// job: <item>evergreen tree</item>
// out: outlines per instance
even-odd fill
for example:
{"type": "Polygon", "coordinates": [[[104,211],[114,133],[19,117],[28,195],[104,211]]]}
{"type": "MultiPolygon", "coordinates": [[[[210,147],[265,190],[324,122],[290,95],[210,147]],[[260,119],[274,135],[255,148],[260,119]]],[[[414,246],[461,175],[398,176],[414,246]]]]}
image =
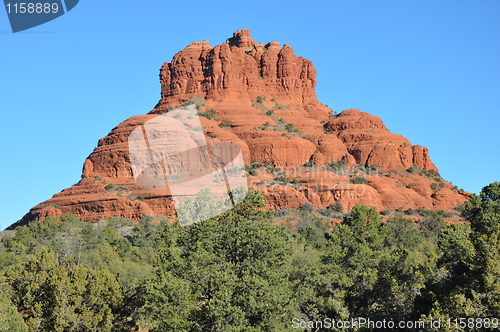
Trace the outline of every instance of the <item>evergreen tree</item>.
{"type": "Polygon", "coordinates": [[[143,309],[144,315],[152,325],[152,331],[285,331],[289,325],[295,309],[291,293],[286,284],[289,273],[291,246],[289,232],[282,226],[273,225],[265,218],[270,216],[269,212],[261,211],[257,208],[263,205],[263,197],[258,193],[251,191],[246,200],[233,209],[217,217],[184,227],[178,225],[166,226],[157,245],[158,249],[157,276],[146,284],[146,304],[143,309]]]}
{"type": "Polygon", "coordinates": [[[17,307],[26,317],[26,322],[30,331],[60,332],[65,331],[111,331],[113,319],[113,311],[119,307],[122,299],[121,289],[115,278],[109,271],[102,269],[92,269],[79,265],[70,270],[58,262],[55,258],[54,252],[47,248],[43,248],[33,255],[15,265],[9,267],[5,273],[6,281],[10,286],[13,295],[12,300],[17,307]]]}
{"type": "Polygon", "coordinates": [[[12,305],[7,294],[0,290],[0,332],[28,332],[28,327],[18,312],[16,307],[12,305]]]}
{"type": "MultiPolygon", "coordinates": [[[[473,194],[470,200],[465,203],[462,209],[462,217],[469,221],[471,225],[449,226],[447,230],[441,232],[439,242],[442,252],[439,264],[438,277],[431,281],[427,287],[427,301],[432,304],[428,315],[422,315],[428,319],[452,320],[458,317],[466,317],[470,319],[489,319],[498,317],[500,313],[500,182],[495,182],[483,188],[480,195],[473,194]]],[[[445,326],[442,331],[464,331],[464,326],[451,324],[451,327],[445,326]]],[[[470,327],[466,326],[469,331],[484,331],[487,326],[475,325],[470,327]]]]}
{"type": "Polygon", "coordinates": [[[473,280],[475,283],[471,285],[478,294],[481,299],[481,303],[486,307],[486,312],[479,313],[487,317],[500,317],[500,182],[495,182],[483,188],[479,196],[473,195],[469,201],[464,204],[463,217],[471,222],[472,234],[472,242],[476,250],[476,266],[473,280]]]}

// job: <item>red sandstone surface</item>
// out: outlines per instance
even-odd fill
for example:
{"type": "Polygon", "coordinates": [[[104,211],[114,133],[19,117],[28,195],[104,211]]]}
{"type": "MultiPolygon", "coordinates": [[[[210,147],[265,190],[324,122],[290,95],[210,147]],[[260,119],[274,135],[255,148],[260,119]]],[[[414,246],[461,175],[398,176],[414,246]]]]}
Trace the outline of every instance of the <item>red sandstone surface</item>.
{"type": "Polygon", "coordinates": [[[380,211],[387,209],[423,208],[449,211],[469,198],[469,194],[459,191],[448,182],[440,178],[426,148],[412,144],[403,136],[389,132],[380,118],[358,110],[345,110],[335,117],[329,108],[317,101],[315,92],[316,72],[311,61],[296,56],[291,46],[273,41],[266,44],[254,42],[248,29],[235,32],[224,44],[211,47],[207,41],[195,42],[174,56],[170,63],[165,63],[160,69],[161,99],[149,115],[139,115],[125,120],[99,141],[97,148],[86,159],[80,181],[30,210],[20,223],[39,218],[71,213],[86,221],[98,220],[103,217],[120,216],[135,220],[145,215],[163,215],[170,218],[175,216],[174,206],[168,190],[139,188],[134,182],[127,143],[128,136],[137,126],[190,100],[198,105],[200,114],[213,113],[212,119],[199,117],[208,141],[231,141],[241,147],[246,165],[256,162],[272,164],[293,183],[280,182],[263,167],[256,169],[254,175],[248,177],[249,186],[262,189],[270,209],[297,208],[309,201],[318,209],[340,201],[346,212],[358,203],[374,206],[380,211]]]}

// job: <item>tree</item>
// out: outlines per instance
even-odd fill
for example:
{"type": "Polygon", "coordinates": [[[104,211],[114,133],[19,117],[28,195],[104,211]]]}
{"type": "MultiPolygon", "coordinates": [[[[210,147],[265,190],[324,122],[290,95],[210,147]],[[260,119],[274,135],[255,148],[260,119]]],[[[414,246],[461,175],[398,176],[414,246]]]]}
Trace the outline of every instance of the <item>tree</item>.
{"type": "MultiPolygon", "coordinates": [[[[473,194],[469,201],[465,202],[461,212],[462,217],[470,222],[470,227],[465,225],[450,227],[440,233],[439,242],[443,254],[440,259],[438,272],[441,272],[441,276],[428,285],[427,301],[433,303],[426,318],[433,319],[441,318],[443,319],[460,317],[479,318],[499,317],[500,313],[500,182],[495,182],[483,188],[480,195],[473,194]]],[[[483,331],[480,327],[467,329],[473,331],[483,331]]],[[[454,329],[446,329],[446,331],[454,331],[454,329]]]]}
{"type": "Polygon", "coordinates": [[[146,304],[143,309],[144,317],[153,325],[151,331],[284,331],[293,317],[294,309],[292,295],[284,281],[288,280],[291,252],[290,235],[284,227],[271,224],[267,219],[270,213],[266,211],[261,211],[257,208],[263,205],[263,199],[260,193],[250,190],[246,200],[233,209],[219,216],[185,227],[176,224],[166,226],[157,244],[158,254],[156,277],[146,283],[146,304]]]}
{"type": "Polygon", "coordinates": [[[113,320],[113,311],[119,307],[122,299],[121,289],[115,278],[109,271],[102,269],[91,269],[81,265],[75,267],[71,270],[59,263],[55,258],[54,252],[47,248],[43,248],[33,255],[13,266],[9,267],[5,273],[6,281],[10,285],[13,296],[12,301],[23,314],[30,331],[45,331],[49,332],[70,331],[110,331],[113,320]]]}
{"type": "Polygon", "coordinates": [[[378,267],[378,279],[373,291],[372,310],[370,316],[379,318],[390,317],[395,320],[419,319],[421,307],[415,303],[420,297],[428,277],[435,272],[436,262],[438,258],[437,245],[419,229],[413,220],[400,216],[396,216],[388,219],[384,227],[386,229],[384,249],[385,253],[382,258],[378,267]]]}
{"type": "Polygon", "coordinates": [[[495,182],[483,188],[479,196],[473,195],[470,200],[465,203],[462,213],[463,217],[471,222],[472,235],[471,239],[476,251],[476,266],[473,272],[472,271],[476,283],[472,285],[475,291],[479,292],[483,304],[488,309],[482,314],[486,317],[498,317],[500,314],[500,182],[495,182]]]}
{"type": "Polygon", "coordinates": [[[28,327],[22,318],[19,314],[16,307],[12,305],[7,294],[0,290],[0,332],[28,332],[28,327]]]}
{"type": "Polygon", "coordinates": [[[384,230],[380,217],[374,208],[356,204],[349,215],[345,216],[343,223],[336,226],[329,239],[327,249],[321,259],[323,265],[320,280],[324,287],[314,286],[319,292],[318,296],[319,300],[318,307],[321,316],[339,319],[349,319],[357,317],[369,317],[367,310],[373,296],[373,290],[378,278],[378,266],[383,256],[384,230]]]}

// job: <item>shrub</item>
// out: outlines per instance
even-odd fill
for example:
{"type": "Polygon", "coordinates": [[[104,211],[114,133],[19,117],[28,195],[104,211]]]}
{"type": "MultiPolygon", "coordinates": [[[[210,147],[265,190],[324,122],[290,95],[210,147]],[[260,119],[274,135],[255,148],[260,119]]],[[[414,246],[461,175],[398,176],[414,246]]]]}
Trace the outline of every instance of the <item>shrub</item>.
{"type": "Polygon", "coordinates": [[[337,172],[343,170],[345,165],[345,161],[343,160],[342,160],[335,162],[331,162],[331,163],[327,165],[327,169],[333,172],[337,172]]]}
{"type": "Polygon", "coordinates": [[[265,164],[266,170],[270,173],[274,173],[275,169],[275,164],[271,161],[267,161],[265,164]]]}
{"type": "Polygon", "coordinates": [[[410,189],[414,188],[413,187],[413,185],[412,184],[408,184],[406,187],[410,189]]]}
{"type": "Polygon", "coordinates": [[[299,209],[303,211],[313,211],[314,209],[314,207],[312,203],[310,202],[306,202],[302,203],[302,204],[299,209]]]}
{"type": "Polygon", "coordinates": [[[105,186],[105,190],[110,191],[114,189],[115,189],[115,185],[111,183],[110,183],[105,186]]]}
{"type": "Polygon", "coordinates": [[[219,123],[219,127],[223,128],[225,129],[230,128],[232,127],[230,122],[228,121],[221,121],[223,122],[219,123]]]}
{"type": "Polygon", "coordinates": [[[275,178],[274,177],[274,181],[278,182],[285,185],[289,183],[290,183],[290,181],[286,175],[281,175],[279,176],[275,178]]]}
{"type": "Polygon", "coordinates": [[[217,120],[217,119],[215,115],[215,111],[214,109],[210,109],[210,110],[203,112],[198,112],[198,115],[206,118],[212,120],[217,120]]]}
{"type": "Polygon", "coordinates": [[[257,169],[264,166],[262,163],[258,162],[255,162],[251,163],[250,167],[253,169],[257,169]]]}
{"type": "Polygon", "coordinates": [[[326,208],[320,208],[322,209],[318,209],[317,212],[323,215],[323,216],[330,217],[330,214],[332,211],[326,208]]]}
{"type": "Polygon", "coordinates": [[[297,131],[299,130],[295,129],[294,124],[287,124],[285,128],[287,131],[292,133],[295,132],[299,132],[297,131]]]}
{"type": "Polygon", "coordinates": [[[288,214],[288,210],[285,208],[281,208],[280,210],[276,210],[274,216],[276,217],[280,217],[284,216],[288,214]]]}
{"type": "Polygon", "coordinates": [[[417,212],[411,208],[410,208],[406,210],[405,213],[407,215],[413,215],[417,212]]]}
{"type": "Polygon", "coordinates": [[[102,177],[98,175],[96,175],[95,178],[95,180],[100,181],[102,181],[102,177]]]}
{"type": "Polygon", "coordinates": [[[341,203],[337,201],[335,202],[329,206],[328,205],[328,209],[330,209],[335,212],[343,212],[343,207],[341,203]]]}
{"type": "Polygon", "coordinates": [[[282,105],[278,103],[276,103],[275,108],[275,109],[280,110],[286,110],[290,109],[290,107],[286,105],[282,105]]]}
{"type": "Polygon", "coordinates": [[[259,103],[263,103],[261,102],[266,101],[266,97],[261,95],[259,95],[256,100],[258,104],[259,103]]]}
{"type": "Polygon", "coordinates": [[[118,191],[130,191],[130,189],[126,187],[119,185],[121,186],[117,186],[115,189],[118,191]]]}
{"type": "Polygon", "coordinates": [[[354,184],[366,184],[369,182],[362,176],[358,176],[353,179],[350,181],[354,184]]]}
{"type": "Polygon", "coordinates": [[[432,183],[430,186],[431,189],[433,190],[437,190],[438,188],[438,183],[432,183]]]}
{"type": "Polygon", "coordinates": [[[266,113],[266,115],[270,116],[273,115],[274,115],[274,111],[272,108],[270,111],[269,109],[266,113]]]}
{"type": "Polygon", "coordinates": [[[196,106],[197,110],[198,110],[203,106],[205,105],[205,100],[204,98],[200,96],[195,96],[197,97],[190,97],[189,100],[181,104],[182,107],[187,106],[193,104],[196,106]]]}
{"type": "Polygon", "coordinates": [[[342,212],[338,212],[334,211],[335,210],[330,207],[325,208],[319,209],[316,211],[324,216],[331,218],[342,219],[343,215],[342,212]]]}
{"type": "Polygon", "coordinates": [[[140,195],[129,194],[127,197],[131,200],[133,201],[138,200],[144,202],[145,200],[144,196],[140,195]]]}
{"type": "Polygon", "coordinates": [[[308,162],[303,165],[303,167],[312,167],[314,164],[313,158],[312,160],[311,158],[308,162]]]}

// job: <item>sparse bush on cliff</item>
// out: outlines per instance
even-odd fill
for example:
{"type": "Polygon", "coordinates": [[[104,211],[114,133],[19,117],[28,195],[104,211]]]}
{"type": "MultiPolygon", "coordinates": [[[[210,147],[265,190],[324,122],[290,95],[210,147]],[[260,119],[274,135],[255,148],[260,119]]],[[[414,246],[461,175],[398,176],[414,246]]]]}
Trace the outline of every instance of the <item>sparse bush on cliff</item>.
{"type": "Polygon", "coordinates": [[[287,176],[285,175],[282,175],[275,177],[274,180],[275,181],[280,184],[286,185],[290,183],[291,182],[287,176]]]}
{"type": "Polygon", "coordinates": [[[440,182],[438,183],[435,182],[431,184],[430,187],[432,190],[436,190],[442,188],[446,187],[445,186],[443,182],[440,182]]]}
{"type": "Polygon", "coordinates": [[[301,166],[303,167],[310,168],[314,166],[314,161],[311,157],[311,159],[303,165],[301,166]]]}
{"type": "Polygon", "coordinates": [[[184,107],[193,104],[196,106],[197,110],[198,110],[203,106],[205,105],[205,100],[204,98],[200,96],[198,96],[194,97],[189,98],[189,100],[180,105],[184,107]]]}
{"type": "Polygon", "coordinates": [[[219,127],[223,128],[224,129],[228,129],[232,127],[231,123],[228,121],[223,121],[219,123],[219,127]]]}
{"type": "Polygon", "coordinates": [[[206,118],[212,120],[217,120],[214,109],[210,109],[210,110],[202,112],[200,112],[199,110],[198,115],[206,118]]]}
{"type": "Polygon", "coordinates": [[[299,130],[296,129],[294,125],[290,123],[286,125],[285,128],[288,132],[293,133],[299,133],[299,130]]]}
{"type": "Polygon", "coordinates": [[[250,176],[256,176],[257,174],[257,173],[256,169],[255,169],[248,165],[245,165],[245,169],[250,176]]]}
{"type": "Polygon", "coordinates": [[[344,172],[345,168],[345,161],[343,160],[339,160],[339,161],[330,163],[325,166],[327,170],[338,173],[339,172],[344,172]]]}
{"type": "Polygon", "coordinates": [[[356,184],[368,184],[368,182],[365,177],[361,176],[358,176],[354,178],[351,181],[351,183],[356,184]]]}
{"type": "Polygon", "coordinates": [[[274,109],[277,110],[286,110],[290,109],[290,106],[286,105],[281,105],[283,104],[276,103],[274,109]]]}
{"type": "Polygon", "coordinates": [[[256,127],[252,129],[259,130],[271,130],[273,129],[270,124],[270,122],[265,122],[265,124],[259,127],[256,127]]]}
{"type": "Polygon", "coordinates": [[[136,200],[143,201],[144,203],[145,199],[143,195],[138,195],[130,194],[127,196],[130,200],[134,201],[136,200]]]}

